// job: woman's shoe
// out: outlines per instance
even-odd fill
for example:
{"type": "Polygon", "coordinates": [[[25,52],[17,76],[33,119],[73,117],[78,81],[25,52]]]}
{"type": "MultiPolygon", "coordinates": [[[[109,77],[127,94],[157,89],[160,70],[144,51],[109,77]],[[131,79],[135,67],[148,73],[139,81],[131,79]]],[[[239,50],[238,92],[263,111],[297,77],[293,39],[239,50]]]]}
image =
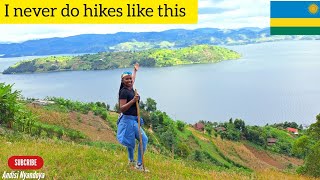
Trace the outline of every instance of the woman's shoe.
{"type": "Polygon", "coordinates": [[[136,170],[147,172],[151,172],[146,168],[143,169],[143,167],[142,163],[137,163],[135,167],[136,170]]]}

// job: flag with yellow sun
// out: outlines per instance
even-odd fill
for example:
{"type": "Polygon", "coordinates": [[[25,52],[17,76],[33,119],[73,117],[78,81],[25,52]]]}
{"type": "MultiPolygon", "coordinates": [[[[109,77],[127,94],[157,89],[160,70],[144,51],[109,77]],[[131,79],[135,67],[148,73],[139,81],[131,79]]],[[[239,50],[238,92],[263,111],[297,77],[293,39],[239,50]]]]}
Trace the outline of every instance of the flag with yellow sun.
{"type": "Polygon", "coordinates": [[[270,26],[270,31],[271,35],[320,35],[320,1],[271,1],[270,26]]]}

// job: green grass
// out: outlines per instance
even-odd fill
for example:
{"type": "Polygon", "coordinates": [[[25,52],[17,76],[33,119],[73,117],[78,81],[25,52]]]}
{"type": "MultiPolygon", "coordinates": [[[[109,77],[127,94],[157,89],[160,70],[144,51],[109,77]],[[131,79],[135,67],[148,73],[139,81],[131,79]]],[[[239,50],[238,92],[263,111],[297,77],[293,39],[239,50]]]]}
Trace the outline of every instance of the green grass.
{"type": "Polygon", "coordinates": [[[116,131],[117,127],[117,122],[119,114],[113,112],[109,112],[108,117],[108,121],[113,130],[116,131]]]}
{"type": "Polygon", "coordinates": [[[272,146],[269,146],[267,147],[268,149],[278,153],[284,153],[282,154],[292,155],[292,144],[294,143],[295,139],[294,137],[289,135],[285,130],[282,130],[268,126],[267,127],[263,127],[263,133],[267,135],[267,137],[273,137],[277,138],[277,142],[272,146]]]}
{"type": "MultiPolygon", "coordinates": [[[[214,175],[218,177],[220,173],[214,166],[210,166],[205,164],[191,163],[181,160],[174,160],[161,155],[146,152],[145,161],[150,173],[144,173],[133,170],[127,167],[127,154],[126,150],[118,145],[101,145],[96,144],[86,145],[82,145],[55,140],[47,139],[36,139],[28,137],[25,137],[17,139],[0,136],[0,143],[2,144],[0,148],[1,153],[0,158],[0,171],[12,171],[6,166],[8,158],[14,155],[40,155],[44,160],[44,167],[38,172],[45,172],[48,179],[126,179],[129,177],[132,179],[212,179],[214,175]]],[[[240,176],[246,178],[250,177],[250,174],[243,172],[234,172],[230,171],[227,175],[231,178],[234,177],[236,178],[240,176]]],[[[224,172],[221,173],[224,177],[224,172]]]]}
{"type": "Polygon", "coordinates": [[[181,140],[188,140],[188,139],[192,134],[192,132],[185,127],[184,131],[176,130],[178,138],[181,140]]]}
{"type": "Polygon", "coordinates": [[[233,166],[233,165],[226,160],[221,156],[217,150],[212,142],[208,142],[200,141],[199,139],[199,143],[200,145],[202,150],[207,152],[217,161],[222,165],[222,166],[227,167],[229,168],[233,166]]]}

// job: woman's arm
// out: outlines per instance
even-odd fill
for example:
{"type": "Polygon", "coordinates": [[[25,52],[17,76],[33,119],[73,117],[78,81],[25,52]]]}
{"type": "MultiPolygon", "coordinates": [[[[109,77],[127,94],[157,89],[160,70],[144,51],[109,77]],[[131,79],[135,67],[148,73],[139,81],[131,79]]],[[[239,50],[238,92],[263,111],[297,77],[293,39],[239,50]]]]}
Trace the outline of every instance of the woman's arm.
{"type": "Polygon", "coordinates": [[[139,100],[139,95],[135,95],[135,97],[131,100],[128,102],[127,103],[127,99],[121,99],[119,100],[120,106],[119,104],[120,110],[122,113],[126,111],[139,100]]]}
{"type": "Polygon", "coordinates": [[[133,80],[132,84],[134,84],[136,76],[136,72],[137,72],[139,68],[139,64],[137,62],[134,66],[134,68],[132,76],[132,82],[133,80]]]}

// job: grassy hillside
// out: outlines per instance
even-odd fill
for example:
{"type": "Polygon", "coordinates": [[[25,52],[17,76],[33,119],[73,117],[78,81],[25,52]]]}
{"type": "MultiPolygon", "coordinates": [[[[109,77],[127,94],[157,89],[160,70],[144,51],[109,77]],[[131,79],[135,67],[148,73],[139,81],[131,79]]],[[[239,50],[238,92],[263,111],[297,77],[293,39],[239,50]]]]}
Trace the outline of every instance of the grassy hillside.
{"type": "MultiPolygon", "coordinates": [[[[0,84],[0,144],[0,171],[11,171],[7,165],[8,158],[14,155],[40,155],[44,160],[44,167],[38,171],[46,173],[48,179],[125,179],[129,177],[135,179],[223,179],[275,179],[313,179],[296,173],[296,168],[302,164],[303,160],[273,152],[276,150],[266,148],[245,140],[233,141],[223,139],[215,133],[201,132],[180,121],[174,121],[165,113],[157,110],[153,100],[148,98],[145,104],[141,100],[141,113],[145,121],[145,130],[149,138],[148,150],[145,156],[146,167],[152,172],[148,173],[138,172],[127,166],[127,155],[126,148],[120,145],[115,138],[116,124],[118,114],[109,110],[109,106],[103,103],[85,103],[58,98],[47,98],[55,103],[44,106],[30,104],[31,100],[18,100],[19,92],[12,92],[10,85],[0,84]]],[[[312,171],[307,164],[306,170],[312,171]]]]}
{"type": "Polygon", "coordinates": [[[200,164],[188,162],[181,160],[176,160],[157,154],[151,153],[147,153],[145,157],[147,165],[151,172],[149,173],[144,173],[132,170],[126,165],[127,161],[125,149],[118,145],[111,144],[102,148],[98,147],[83,145],[60,141],[56,141],[49,139],[36,139],[27,136],[21,137],[17,135],[0,136],[1,149],[0,162],[0,171],[12,171],[6,166],[7,158],[13,155],[22,154],[34,154],[39,155],[43,158],[45,163],[43,167],[39,172],[45,172],[48,179],[126,179],[130,176],[130,179],[271,179],[269,178],[278,179],[282,178],[289,179],[312,179],[305,177],[276,171],[270,169],[258,172],[250,173],[250,174],[242,172],[230,170],[218,170],[213,166],[204,166],[200,164]]]}
{"type": "Polygon", "coordinates": [[[75,57],[69,56],[54,56],[34,59],[20,62],[10,67],[3,72],[4,74],[25,73],[57,71],[76,70],[100,70],[129,67],[137,61],[141,66],[150,67],[158,67],[202,63],[216,63],[225,60],[236,59],[240,58],[240,54],[228,49],[216,46],[202,45],[198,45],[185,48],[177,49],[153,49],[135,52],[131,51],[123,52],[104,52],[96,54],[89,54],[75,57]]]}
{"type": "MultiPolygon", "coordinates": [[[[8,147],[2,152],[13,153],[32,152],[36,148],[36,154],[50,160],[49,165],[43,168],[50,176],[54,171],[59,178],[61,173],[64,177],[82,179],[79,177],[106,178],[124,178],[128,175],[132,175],[135,177],[151,177],[142,175],[136,172],[132,172],[126,165],[127,159],[126,149],[117,143],[114,131],[111,127],[117,120],[118,114],[113,112],[108,112],[108,117],[106,121],[90,112],[87,114],[80,111],[69,111],[74,108],[69,105],[69,107],[63,106],[57,104],[45,107],[29,105],[26,107],[34,114],[39,117],[40,121],[45,124],[61,126],[68,129],[81,131],[88,139],[74,142],[67,139],[50,138],[43,132],[39,138],[31,137],[27,135],[16,133],[12,135],[6,133],[2,140],[7,142],[8,147]],[[64,162],[64,158],[71,159],[67,164],[72,164],[72,168],[67,168],[57,171],[57,167],[56,162],[64,162]],[[13,147],[12,144],[16,145],[18,150],[12,151],[8,150],[13,147]],[[94,170],[96,163],[102,166],[99,170],[94,170]],[[118,173],[112,173],[117,167],[120,169],[118,173]],[[98,172],[98,175],[89,175],[93,171],[98,172]],[[107,168],[110,176],[103,173],[107,168]],[[59,152],[58,154],[52,155],[51,151],[59,152]],[[84,171],[83,164],[89,167],[84,171]],[[36,145],[32,148],[28,143],[36,145]],[[81,153],[73,153],[81,151],[81,153]],[[107,159],[108,161],[100,161],[107,159]],[[109,164],[117,164],[113,166],[109,164]],[[24,148],[18,148],[20,146],[24,148]]],[[[251,150],[241,143],[225,140],[202,133],[190,127],[185,127],[184,131],[178,131],[177,139],[188,146],[189,151],[196,152],[200,152],[200,160],[194,160],[192,152],[187,158],[183,158],[176,156],[173,160],[170,151],[161,151],[157,146],[161,146],[160,141],[160,137],[150,129],[146,130],[149,135],[149,139],[155,141],[150,143],[146,157],[148,163],[148,167],[152,172],[152,177],[163,178],[181,178],[186,179],[194,177],[201,179],[205,179],[214,177],[218,178],[239,179],[250,179],[250,177],[260,177],[261,170],[268,169],[277,177],[283,174],[280,172],[273,172],[270,170],[274,168],[288,171],[287,167],[279,167],[273,164],[268,164],[265,160],[256,158],[252,153],[248,155],[236,147],[240,146],[247,151],[253,151],[254,147],[251,150]],[[163,172],[170,170],[166,166],[172,166],[181,170],[168,173],[163,172]],[[236,160],[233,156],[236,152],[238,157],[243,157],[236,160]],[[228,152],[224,149],[232,150],[234,148],[235,152],[228,152]],[[259,168],[250,164],[260,164],[259,168]],[[163,167],[160,172],[157,167],[163,167]]],[[[302,162],[293,158],[290,160],[286,160],[286,164],[292,164],[294,168],[302,162]]],[[[283,158],[279,162],[279,155],[273,155],[278,163],[288,157],[283,158]]]]}

